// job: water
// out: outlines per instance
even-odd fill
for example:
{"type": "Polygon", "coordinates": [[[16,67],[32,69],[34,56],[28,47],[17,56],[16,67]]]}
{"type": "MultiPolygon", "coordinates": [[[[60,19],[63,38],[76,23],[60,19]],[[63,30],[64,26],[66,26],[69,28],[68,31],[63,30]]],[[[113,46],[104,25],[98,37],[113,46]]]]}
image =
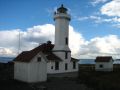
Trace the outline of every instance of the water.
{"type": "MultiPolygon", "coordinates": [[[[95,59],[79,59],[81,60],[77,63],[82,64],[95,64],[95,59]]],[[[0,57],[0,62],[4,63],[8,63],[8,62],[13,60],[15,57],[0,57]]],[[[114,60],[113,64],[120,64],[120,60],[114,60]]]]}
{"type": "Polygon", "coordinates": [[[82,64],[95,64],[95,59],[79,59],[81,60],[77,63],[82,64]]]}
{"type": "MultiPolygon", "coordinates": [[[[95,59],[79,59],[81,60],[77,63],[82,64],[95,64],[95,59]]],[[[120,59],[114,59],[113,64],[120,64],[120,59]]]]}

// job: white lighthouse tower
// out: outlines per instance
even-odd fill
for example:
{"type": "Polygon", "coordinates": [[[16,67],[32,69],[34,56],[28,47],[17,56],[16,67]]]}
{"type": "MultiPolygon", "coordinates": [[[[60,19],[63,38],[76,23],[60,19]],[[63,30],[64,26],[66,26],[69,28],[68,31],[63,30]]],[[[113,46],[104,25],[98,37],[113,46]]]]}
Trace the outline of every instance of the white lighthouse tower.
{"type": "MultiPolygon", "coordinates": [[[[68,47],[69,41],[69,22],[71,18],[69,14],[67,12],[67,8],[65,8],[62,4],[61,7],[57,9],[57,10],[54,14],[55,28],[55,46],[53,50],[54,53],[55,51],[55,55],[56,54],[64,59],[65,58],[63,57],[64,55],[67,60],[68,54],[69,53],[71,52],[69,46],[68,47]]],[[[69,56],[71,57],[71,53],[69,56]]]]}
{"type": "Polygon", "coordinates": [[[56,58],[55,60],[48,63],[47,64],[47,72],[48,74],[61,73],[74,72],[78,71],[78,65],[77,61],[79,60],[76,59],[71,57],[71,51],[69,47],[69,22],[71,18],[67,11],[67,7],[66,9],[63,5],[61,5],[54,14],[55,28],[55,44],[53,50],[52,48],[52,53],[56,55],[58,57],[59,57],[60,60],[59,60],[56,58]]]}

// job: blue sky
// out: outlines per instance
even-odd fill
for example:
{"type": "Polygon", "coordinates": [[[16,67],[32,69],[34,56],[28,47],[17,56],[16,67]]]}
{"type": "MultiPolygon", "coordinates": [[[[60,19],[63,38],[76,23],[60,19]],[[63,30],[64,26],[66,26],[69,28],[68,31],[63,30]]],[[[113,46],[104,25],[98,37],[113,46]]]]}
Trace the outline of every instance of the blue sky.
{"type": "MultiPolygon", "coordinates": [[[[102,38],[108,37],[111,35],[115,36],[118,41],[120,38],[120,11],[118,11],[119,7],[120,8],[118,4],[120,4],[120,0],[68,0],[70,1],[66,0],[0,0],[0,31],[12,31],[18,29],[22,32],[27,32],[28,27],[29,28],[31,28],[34,26],[41,25],[50,24],[54,25],[53,14],[54,10],[62,4],[64,4],[65,7],[68,8],[69,12],[70,13],[72,18],[70,24],[74,29],[75,32],[80,34],[81,36],[85,41],[85,43],[90,44],[90,40],[91,41],[95,39],[95,41],[97,37],[102,38]],[[118,9],[116,9],[113,3],[115,3],[118,9]],[[107,11],[106,9],[107,7],[107,11]]],[[[3,45],[0,45],[1,48],[4,48],[4,47],[3,45]]],[[[85,46],[79,46],[82,47],[87,47],[85,46]]],[[[5,47],[5,48],[7,48],[9,47],[5,47]]]]}
{"type": "MultiPolygon", "coordinates": [[[[52,13],[54,9],[58,7],[62,4],[63,4],[70,9],[70,13],[72,16],[72,20],[70,24],[76,29],[76,31],[80,32],[88,39],[92,38],[96,36],[102,36],[110,34],[113,34],[120,35],[119,31],[120,32],[119,28],[114,28],[110,22],[109,23],[103,22],[105,23],[95,23],[95,21],[91,19],[85,20],[78,20],[78,18],[82,17],[95,16],[94,14],[97,13],[101,12],[99,11],[101,7],[104,3],[101,4],[101,3],[95,6],[94,6],[91,4],[92,0],[68,0],[70,1],[64,0],[0,0],[0,30],[16,29],[19,28],[23,30],[24,30],[29,27],[31,27],[35,25],[43,24],[47,23],[51,23],[55,24],[54,23],[52,16],[53,18],[53,13],[52,13]]],[[[107,18],[105,17],[109,18],[105,15],[102,15],[100,14],[96,16],[99,16],[107,18]]]]}

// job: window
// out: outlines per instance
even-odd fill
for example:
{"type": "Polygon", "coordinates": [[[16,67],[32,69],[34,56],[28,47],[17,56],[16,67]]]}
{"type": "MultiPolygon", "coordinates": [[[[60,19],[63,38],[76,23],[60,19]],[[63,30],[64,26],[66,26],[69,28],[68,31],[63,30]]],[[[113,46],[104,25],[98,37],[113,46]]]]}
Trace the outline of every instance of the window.
{"type": "Polygon", "coordinates": [[[59,62],[55,62],[55,70],[59,70],[59,62]]]}
{"type": "Polygon", "coordinates": [[[68,38],[66,36],[65,40],[65,44],[68,45],[68,38]]]}
{"type": "Polygon", "coordinates": [[[53,69],[53,66],[51,66],[51,69],[53,69]]]}
{"type": "Polygon", "coordinates": [[[73,65],[73,69],[76,69],[76,62],[74,60],[73,65]]]}
{"type": "Polygon", "coordinates": [[[37,60],[39,63],[41,61],[41,57],[38,57],[37,60]]]}
{"type": "Polygon", "coordinates": [[[98,66],[101,68],[103,68],[103,65],[101,64],[98,66]]]}
{"type": "Polygon", "coordinates": [[[65,59],[69,58],[68,57],[68,52],[65,52],[65,59]]]}
{"type": "Polygon", "coordinates": [[[68,65],[69,64],[65,63],[65,70],[68,70],[68,65]]]}

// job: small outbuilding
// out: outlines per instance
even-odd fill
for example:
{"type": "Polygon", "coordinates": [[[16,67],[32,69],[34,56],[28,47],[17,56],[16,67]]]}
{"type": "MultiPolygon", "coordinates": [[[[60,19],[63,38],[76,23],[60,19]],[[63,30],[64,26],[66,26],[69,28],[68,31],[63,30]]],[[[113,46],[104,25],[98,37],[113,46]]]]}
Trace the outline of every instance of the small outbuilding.
{"type": "Polygon", "coordinates": [[[113,71],[113,60],[112,56],[98,56],[97,58],[96,56],[95,65],[95,70],[98,71],[113,71]]]}

